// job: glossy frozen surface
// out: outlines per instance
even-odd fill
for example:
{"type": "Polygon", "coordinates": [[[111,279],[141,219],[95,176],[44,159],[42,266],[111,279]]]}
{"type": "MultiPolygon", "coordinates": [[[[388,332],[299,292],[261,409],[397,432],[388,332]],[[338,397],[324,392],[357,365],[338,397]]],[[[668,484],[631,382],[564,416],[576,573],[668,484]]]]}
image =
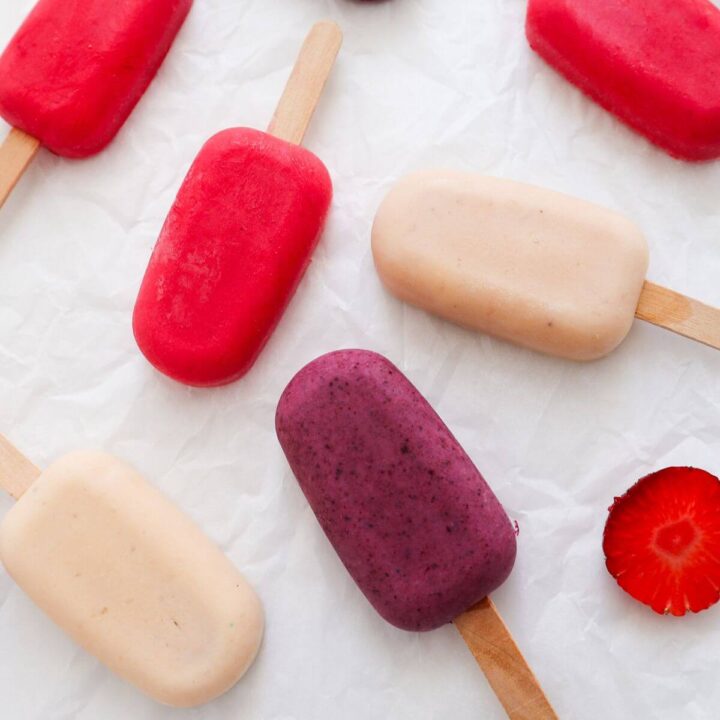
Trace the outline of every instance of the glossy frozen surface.
{"type": "Polygon", "coordinates": [[[430,630],[449,622],[501,585],[512,570],[516,552],[515,532],[499,501],[447,427],[414,386],[383,356],[363,350],[346,350],[322,356],[302,369],[286,388],[278,406],[276,421],[277,435],[295,475],[319,521],[345,566],[373,606],[389,622],[405,630],[430,630]]]}

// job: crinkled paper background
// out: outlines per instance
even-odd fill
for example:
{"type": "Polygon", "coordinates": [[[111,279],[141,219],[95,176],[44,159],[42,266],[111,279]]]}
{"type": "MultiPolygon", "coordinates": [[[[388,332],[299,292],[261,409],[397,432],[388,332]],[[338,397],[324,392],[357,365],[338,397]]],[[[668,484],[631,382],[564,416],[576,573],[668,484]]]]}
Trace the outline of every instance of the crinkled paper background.
{"type": "MultiPolygon", "coordinates": [[[[690,165],[671,160],[597,108],[532,55],[524,41],[525,0],[393,0],[371,3],[329,0],[197,0],[191,16],[154,84],[110,149],[91,160],[72,162],[42,152],[0,216],[0,428],[40,466],[71,449],[99,446],[132,462],[194,518],[256,585],[266,606],[268,625],[262,655],[245,680],[223,698],[199,710],[173,711],[145,699],[76,647],[0,573],[0,716],[5,720],[233,720],[500,719],[505,716],[452,626],[419,636],[386,626],[357,591],[319,529],[284,460],[272,429],[276,400],[293,373],[320,353],[345,346],[382,351],[406,372],[461,440],[521,528],[517,568],[495,600],[563,719],[707,720],[720,712],[720,609],[681,619],[658,617],[620,591],[604,569],[600,539],[609,503],[640,476],[669,464],[692,464],[720,473],[720,353],[638,322],[623,346],[608,359],[585,366],[547,358],[459,329],[399,303],[382,289],[373,269],[368,237],[374,212],[391,183],[410,170],[438,165],[513,178],[576,194],[630,215],[647,231],[652,251],[650,279],[720,306],[720,164],[690,165]],[[233,125],[266,127],[307,29],[324,16],[334,18],[345,28],[345,46],[305,144],[327,162],[337,193],[326,233],[296,298],[251,375],[232,386],[209,391],[185,389],[154,372],[135,348],[129,322],[135,295],[162,222],[193,156],[211,133],[233,125]]],[[[5,0],[0,8],[0,43],[4,44],[31,6],[31,0],[5,0]]]]}

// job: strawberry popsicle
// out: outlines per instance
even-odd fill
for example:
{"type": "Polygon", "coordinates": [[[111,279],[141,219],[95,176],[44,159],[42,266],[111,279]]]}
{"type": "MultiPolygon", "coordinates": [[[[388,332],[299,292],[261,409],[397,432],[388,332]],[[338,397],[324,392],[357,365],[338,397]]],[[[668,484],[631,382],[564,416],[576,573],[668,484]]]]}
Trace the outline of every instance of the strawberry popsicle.
{"type": "Polygon", "coordinates": [[[511,181],[452,171],[423,171],[404,177],[391,189],[378,210],[372,232],[372,247],[376,268],[385,286],[400,299],[464,326],[551,355],[581,361],[595,360],[612,352],[630,332],[634,316],[720,349],[720,311],[646,281],[648,245],[638,226],[620,215],[577,198],[511,181]]]}
{"type": "Polygon", "coordinates": [[[101,452],[83,452],[66,455],[41,473],[0,435],[0,485],[19,500],[0,525],[0,555],[7,571],[40,608],[78,643],[123,678],[159,702],[182,708],[206,703],[232,687],[252,664],[260,644],[263,627],[262,608],[254,591],[224,555],[195,524],[126,464],[101,452]]]}
{"type": "Polygon", "coordinates": [[[136,105],[159,68],[190,9],[193,0],[126,0],[119,2],[108,0],[39,0],[0,58],[0,115],[15,128],[0,151],[0,206],[10,192],[40,144],[64,157],[81,158],[99,152],[112,140],[136,105]]]}
{"type": "Polygon", "coordinates": [[[531,47],[559,72],[605,108],[674,156],[688,160],[707,160],[720,156],[720,9],[707,0],[529,0],[526,30],[531,47]]]}
{"type": "Polygon", "coordinates": [[[326,168],[318,158],[300,145],[343,39],[335,23],[317,23],[306,40],[268,133],[244,128],[225,130],[207,141],[189,171],[162,230],[149,263],[134,309],[133,328],[139,348],[154,367],[177,381],[196,386],[222,385],[241,377],[251,368],[291,299],[309,263],[320,236],[332,198],[332,184],[326,168]]]}
{"type": "Polygon", "coordinates": [[[291,381],[281,397],[276,414],[276,433],[291,467],[320,524],[349,573],[378,613],[388,622],[404,630],[427,631],[455,621],[506,708],[534,708],[536,718],[555,718],[539,686],[487,597],[507,579],[515,562],[516,540],[513,526],[495,495],[441,419],[399,369],[377,353],[360,350],[345,350],[324,355],[303,368],[291,381]],[[496,661],[499,646],[506,655],[502,668],[496,661]]]}

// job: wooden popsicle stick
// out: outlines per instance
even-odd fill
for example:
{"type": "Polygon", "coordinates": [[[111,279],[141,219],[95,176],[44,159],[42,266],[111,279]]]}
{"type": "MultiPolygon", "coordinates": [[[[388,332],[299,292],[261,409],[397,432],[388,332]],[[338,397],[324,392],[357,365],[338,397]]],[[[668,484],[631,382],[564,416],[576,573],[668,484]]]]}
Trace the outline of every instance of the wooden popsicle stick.
{"type": "Polygon", "coordinates": [[[268,130],[269,134],[299,146],[302,142],[335,61],[343,40],[342,32],[338,25],[330,21],[323,21],[314,25],[304,43],[268,130]]]}
{"type": "Polygon", "coordinates": [[[0,209],[2,207],[34,157],[40,146],[39,140],[14,127],[0,147],[0,209]]]}
{"type": "Polygon", "coordinates": [[[720,349],[720,310],[653,283],[645,281],[635,316],[640,319],[649,322],[714,348],[720,349]]]}
{"type": "Polygon", "coordinates": [[[40,469],[17,450],[4,436],[0,433],[0,487],[10,494],[15,500],[19,500],[41,473],[40,469]]]}
{"type": "Polygon", "coordinates": [[[511,720],[559,720],[534,675],[490,598],[487,598],[458,617],[454,623],[511,720]]]}

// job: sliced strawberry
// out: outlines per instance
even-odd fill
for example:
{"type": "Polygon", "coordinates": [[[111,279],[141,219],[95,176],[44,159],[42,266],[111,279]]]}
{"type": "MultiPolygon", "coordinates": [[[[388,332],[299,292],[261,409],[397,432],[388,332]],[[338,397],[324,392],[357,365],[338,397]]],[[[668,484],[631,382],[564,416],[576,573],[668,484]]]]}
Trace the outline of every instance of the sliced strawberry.
{"type": "Polygon", "coordinates": [[[672,467],[653,473],[640,480],[612,505],[605,529],[603,546],[608,570],[625,591],[660,614],[684,615],[687,611],[698,612],[708,608],[720,599],[720,479],[702,470],[682,467],[672,467]]]}

